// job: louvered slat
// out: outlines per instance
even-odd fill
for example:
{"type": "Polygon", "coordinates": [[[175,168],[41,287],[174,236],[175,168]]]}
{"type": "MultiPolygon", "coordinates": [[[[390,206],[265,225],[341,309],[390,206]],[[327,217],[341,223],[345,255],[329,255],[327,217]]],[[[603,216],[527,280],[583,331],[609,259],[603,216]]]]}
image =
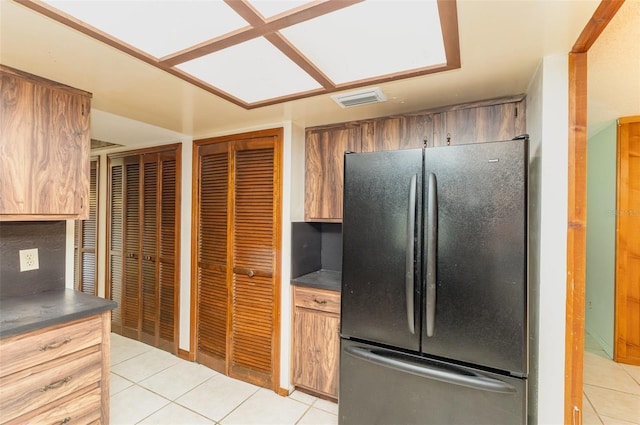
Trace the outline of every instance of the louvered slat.
{"type": "Polygon", "coordinates": [[[226,355],[227,286],[226,279],[227,249],[228,157],[227,151],[201,156],[200,169],[199,224],[198,293],[198,351],[210,356],[225,359],[226,355]]]}

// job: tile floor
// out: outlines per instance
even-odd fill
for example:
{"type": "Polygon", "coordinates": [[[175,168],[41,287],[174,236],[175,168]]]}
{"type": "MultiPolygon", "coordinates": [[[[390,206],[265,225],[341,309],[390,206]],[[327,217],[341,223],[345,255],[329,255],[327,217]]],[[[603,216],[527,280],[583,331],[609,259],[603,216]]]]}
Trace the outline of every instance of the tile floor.
{"type": "Polygon", "coordinates": [[[585,338],[584,369],[583,414],[583,425],[629,425],[633,424],[640,425],[640,366],[634,366],[616,363],[603,351],[596,341],[587,334],[585,338]]]}
{"type": "MultiPolygon", "coordinates": [[[[288,397],[282,397],[269,390],[227,377],[203,366],[187,361],[155,348],[112,333],[111,346],[111,425],[151,424],[189,425],[193,424],[248,425],[252,424],[305,425],[337,424],[337,404],[296,391],[288,397]]],[[[614,363],[595,341],[587,335],[585,341],[583,425],[640,425],[640,367],[614,363]]]]}
{"type": "Polygon", "coordinates": [[[227,377],[201,365],[183,360],[166,352],[116,334],[111,334],[111,380],[110,384],[111,402],[111,425],[152,424],[156,425],[237,424],[247,425],[251,424],[306,425],[337,424],[337,404],[296,391],[287,397],[282,397],[269,390],[227,377]]]}

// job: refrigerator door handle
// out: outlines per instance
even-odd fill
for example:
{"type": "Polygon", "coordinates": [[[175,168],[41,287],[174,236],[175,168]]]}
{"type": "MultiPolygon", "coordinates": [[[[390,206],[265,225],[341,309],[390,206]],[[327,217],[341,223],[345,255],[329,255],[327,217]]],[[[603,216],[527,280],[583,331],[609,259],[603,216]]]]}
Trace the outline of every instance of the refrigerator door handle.
{"type": "Polygon", "coordinates": [[[504,381],[480,374],[467,369],[453,365],[448,365],[445,367],[431,366],[412,361],[408,356],[404,356],[400,353],[389,352],[383,349],[378,349],[372,350],[364,347],[354,346],[349,346],[344,349],[346,354],[350,355],[358,359],[364,360],[380,366],[393,369],[400,372],[412,374],[417,376],[461,386],[467,387],[483,391],[487,391],[501,393],[516,393],[517,391],[515,387],[504,381]]]}
{"type": "Polygon", "coordinates": [[[406,305],[408,327],[411,334],[415,334],[414,294],[415,288],[414,281],[415,267],[414,263],[415,257],[415,233],[416,201],[417,177],[415,173],[411,178],[410,183],[407,221],[405,279],[406,305]]]}
{"type": "Polygon", "coordinates": [[[435,322],[436,298],[436,276],[438,220],[437,211],[438,211],[437,198],[437,181],[434,173],[430,173],[428,181],[428,198],[427,221],[427,241],[426,288],[426,335],[431,338],[434,334],[435,322]]]}

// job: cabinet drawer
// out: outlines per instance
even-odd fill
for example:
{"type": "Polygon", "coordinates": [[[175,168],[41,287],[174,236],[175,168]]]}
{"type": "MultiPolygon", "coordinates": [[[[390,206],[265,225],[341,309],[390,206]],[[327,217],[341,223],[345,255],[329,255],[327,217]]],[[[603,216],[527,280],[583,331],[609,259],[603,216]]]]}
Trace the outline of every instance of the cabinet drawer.
{"type": "Polygon", "coordinates": [[[102,354],[99,346],[94,346],[88,349],[42,364],[27,370],[23,370],[13,374],[0,378],[0,412],[2,412],[2,421],[12,420],[28,411],[32,411],[62,398],[92,384],[100,381],[102,354]]]}
{"type": "Polygon", "coordinates": [[[75,352],[101,343],[101,319],[99,315],[91,318],[26,333],[0,340],[0,377],[5,376],[30,367],[71,354],[75,352]]]}
{"type": "Polygon", "coordinates": [[[295,306],[300,307],[335,313],[340,313],[340,293],[334,291],[296,286],[294,288],[294,300],[295,306]]]}
{"type": "Polygon", "coordinates": [[[74,397],[69,397],[63,402],[56,406],[52,406],[48,409],[39,411],[32,417],[20,417],[10,422],[5,423],[8,425],[27,424],[52,424],[69,425],[94,423],[100,420],[100,411],[101,395],[99,387],[74,397]]]}

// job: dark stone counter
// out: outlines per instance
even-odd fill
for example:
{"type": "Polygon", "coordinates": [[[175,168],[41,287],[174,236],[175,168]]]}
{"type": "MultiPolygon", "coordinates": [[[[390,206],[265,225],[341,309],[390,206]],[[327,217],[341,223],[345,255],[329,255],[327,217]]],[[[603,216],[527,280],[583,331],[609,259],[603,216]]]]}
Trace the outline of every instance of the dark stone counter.
{"type": "Polygon", "coordinates": [[[341,272],[337,271],[320,269],[316,271],[300,276],[291,280],[291,284],[300,286],[304,286],[317,288],[330,290],[340,292],[341,290],[341,272]]]}
{"type": "Polygon", "coordinates": [[[111,310],[117,306],[116,302],[69,289],[62,289],[42,292],[29,295],[10,297],[0,299],[0,338],[6,337],[59,324],[111,310]]]}

